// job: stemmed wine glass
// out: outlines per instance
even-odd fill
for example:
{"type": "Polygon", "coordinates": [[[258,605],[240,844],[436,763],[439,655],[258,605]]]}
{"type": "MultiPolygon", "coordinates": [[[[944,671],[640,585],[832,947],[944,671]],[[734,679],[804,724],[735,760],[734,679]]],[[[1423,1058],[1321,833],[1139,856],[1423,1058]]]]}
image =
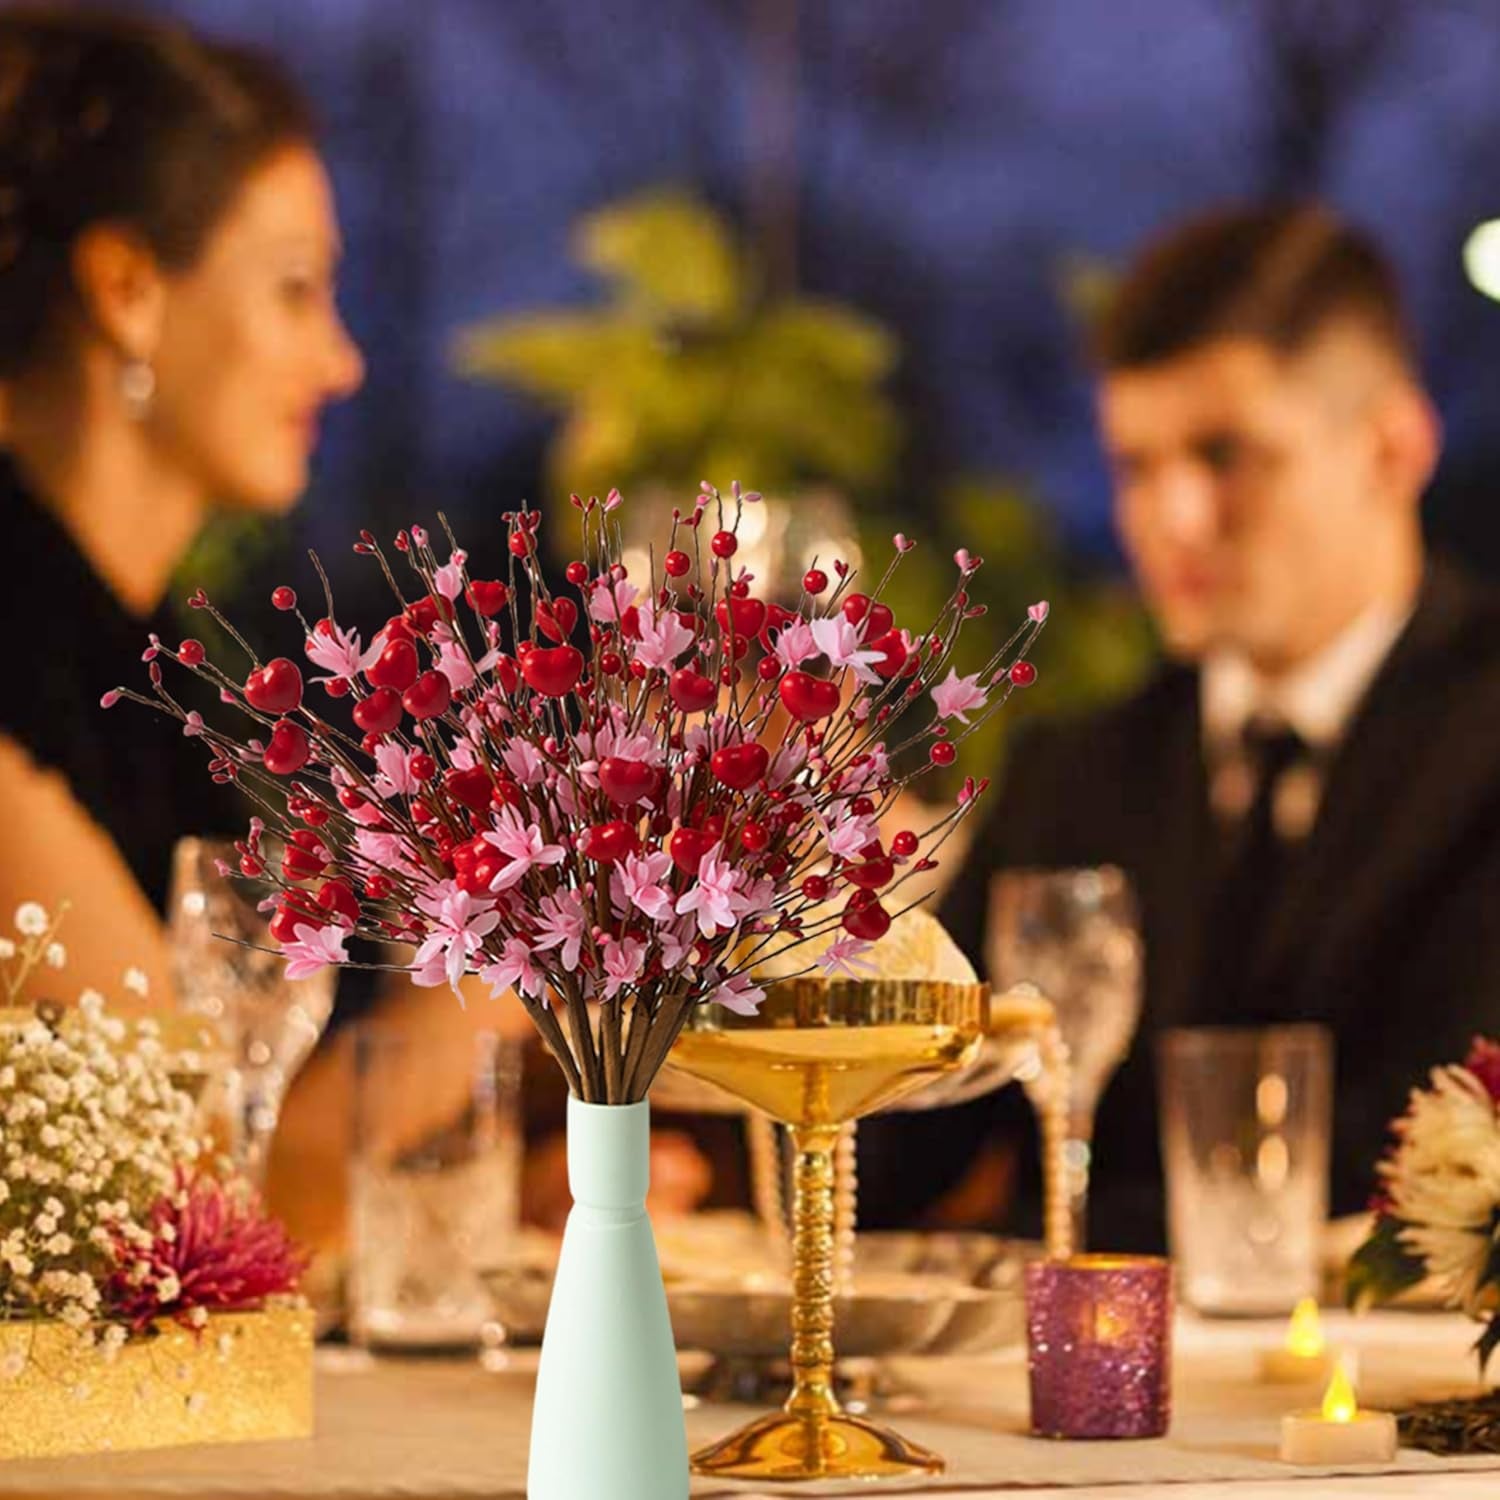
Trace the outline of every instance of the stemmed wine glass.
{"type": "Polygon", "coordinates": [[[229,841],[190,837],[179,840],[174,850],[168,926],[173,979],[179,1008],[217,1023],[232,1059],[226,1085],[234,1133],[233,1154],[237,1165],[257,1188],[263,1188],[270,1146],[287,1088],[316,1043],[331,1013],[337,971],[330,967],[297,982],[284,979],[284,962],[268,932],[268,918],[258,910],[252,886],[218,872],[221,863],[234,867],[239,857],[229,841]]]}
{"type": "Polygon", "coordinates": [[[1065,1077],[1067,1130],[1063,1156],[1074,1253],[1084,1250],[1094,1118],[1103,1090],[1127,1053],[1139,1021],[1142,999],[1138,905],[1127,875],[1115,866],[1093,868],[1005,871],[992,878],[989,896],[987,959],[994,990],[1038,994],[1050,1003],[1069,1064],[1061,1073],[1042,1072],[1025,1084],[1039,1113],[1055,1102],[1047,1092],[1065,1077]]]}

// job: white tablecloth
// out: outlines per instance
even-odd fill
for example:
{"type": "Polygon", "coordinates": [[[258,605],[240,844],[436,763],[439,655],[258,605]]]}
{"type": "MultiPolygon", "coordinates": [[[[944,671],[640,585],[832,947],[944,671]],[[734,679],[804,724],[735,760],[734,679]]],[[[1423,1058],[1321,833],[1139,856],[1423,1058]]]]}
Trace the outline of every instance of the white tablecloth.
{"type": "MultiPolygon", "coordinates": [[[[1127,1500],[1158,1493],[1179,1500],[1315,1500],[1346,1496],[1454,1500],[1500,1495],[1500,1459],[1443,1460],[1403,1449],[1393,1472],[1346,1477],[1284,1468],[1275,1457],[1281,1412],[1316,1402],[1317,1392],[1268,1386],[1256,1380],[1256,1351],[1278,1337],[1273,1326],[1184,1322],[1178,1330],[1173,1430],[1166,1440],[1143,1443],[1055,1443],[1027,1437],[1024,1365],[1018,1350],[978,1362],[903,1362],[895,1373],[929,1392],[929,1409],[887,1420],[949,1459],[948,1475],[919,1486],[810,1486],[772,1491],[777,1495],[946,1494],[970,1500],[1027,1493],[1027,1500],[1127,1500]]],[[[522,1352],[506,1373],[485,1373],[472,1364],[381,1361],[335,1350],[320,1358],[318,1433],[313,1441],[103,1456],[0,1466],[0,1497],[138,1500],[190,1497],[254,1500],[418,1500],[441,1496],[523,1500],[532,1357],[522,1352]]],[[[1381,1313],[1358,1323],[1334,1317],[1330,1331],[1359,1354],[1361,1400],[1372,1407],[1473,1387],[1472,1325],[1448,1316],[1381,1313]]],[[[689,1438],[695,1445],[725,1433],[751,1414],[745,1409],[706,1405],[688,1412],[689,1438]]],[[[695,1481],[694,1497],[764,1497],[764,1488],[695,1481]]]]}

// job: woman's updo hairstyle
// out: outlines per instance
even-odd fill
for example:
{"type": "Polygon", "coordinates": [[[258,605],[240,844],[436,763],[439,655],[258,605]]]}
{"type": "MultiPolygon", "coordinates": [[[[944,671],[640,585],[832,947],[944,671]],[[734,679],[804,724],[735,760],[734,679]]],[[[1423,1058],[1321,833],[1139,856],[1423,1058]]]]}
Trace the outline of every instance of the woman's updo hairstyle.
{"type": "Polygon", "coordinates": [[[115,223],[137,232],[164,266],[178,271],[190,266],[248,174],[281,146],[312,143],[313,125],[302,94],[274,63],[253,50],[201,40],[178,26],[91,10],[27,8],[0,10],[0,380],[16,377],[41,354],[59,313],[77,300],[72,251],[79,236],[94,224],[115,223]]]}

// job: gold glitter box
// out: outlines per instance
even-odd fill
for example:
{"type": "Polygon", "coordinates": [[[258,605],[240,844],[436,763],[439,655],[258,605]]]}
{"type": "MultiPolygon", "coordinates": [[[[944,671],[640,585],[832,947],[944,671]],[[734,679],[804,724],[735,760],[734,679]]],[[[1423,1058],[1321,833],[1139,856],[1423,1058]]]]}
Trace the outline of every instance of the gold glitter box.
{"type": "Polygon", "coordinates": [[[0,1323],[0,1460],[198,1444],[310,1437],[313,1430],[313,1313],[309,1308],[288,1307],[257,1312],[212,1315],[204,1329],[195,1332],[172,1323],[160,1324],[153,1335],[127,1343],[110,1359],[98,1350],[80,1348],[74,1333],[56,1323],[0,1323]]]}

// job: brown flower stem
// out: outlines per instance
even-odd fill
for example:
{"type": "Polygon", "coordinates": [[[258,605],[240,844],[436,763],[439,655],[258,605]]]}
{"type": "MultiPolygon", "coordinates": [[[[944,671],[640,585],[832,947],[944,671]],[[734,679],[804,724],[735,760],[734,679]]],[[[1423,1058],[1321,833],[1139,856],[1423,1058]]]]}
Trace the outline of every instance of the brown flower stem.
{"type": "Polygon", "coordinates": [[[665,1017],[660,1011],[651,1029],[651,1035],[632,1081],[644,1097],[691,1012],[694,1002],[690,995],[683,995],[676,1000],[675,1008],[664,1007],[665,1017]]]}
{"type": "Polygon", "coordinates": [[[624,1060],[624,1083],[626,1102],[637,1102],[645,1096],[643,1090],[637,1087],[637,1073],[652,1027],[652,1014],[638,992],[632,1007],[627,1036],[624,1060]]]}
{"type": "Polygon", "coordinates": [[[626,1103],[623,1092],[623,1063],[621,1046],[620,1000],[617,995],[614,999],[604,1002],[601,1008],[600,1048],[603,1054],[605,1090],[605,1101],[612,1104],[626,1103]]]}
{"type": "Polygon", "coordinates": [[[603,1081],[598,1059],[594,1049],[586,1003],[576,989],[571,989],[567,997],[567,1010],[574,1054],[578,1062],[583,1090],[582,1098],[586,1102],[603,1102],[603,1081]]]}
{"type": "Polygon", "coordinates": [[[556,1015],[549,1005],[523,997],[523,1003],[542,1037],[544,1043],[564,1073],[570,1092],[579,1098],[583,1097],[583,1086],[578,1066],[573,1056],[556,1015]]]}

